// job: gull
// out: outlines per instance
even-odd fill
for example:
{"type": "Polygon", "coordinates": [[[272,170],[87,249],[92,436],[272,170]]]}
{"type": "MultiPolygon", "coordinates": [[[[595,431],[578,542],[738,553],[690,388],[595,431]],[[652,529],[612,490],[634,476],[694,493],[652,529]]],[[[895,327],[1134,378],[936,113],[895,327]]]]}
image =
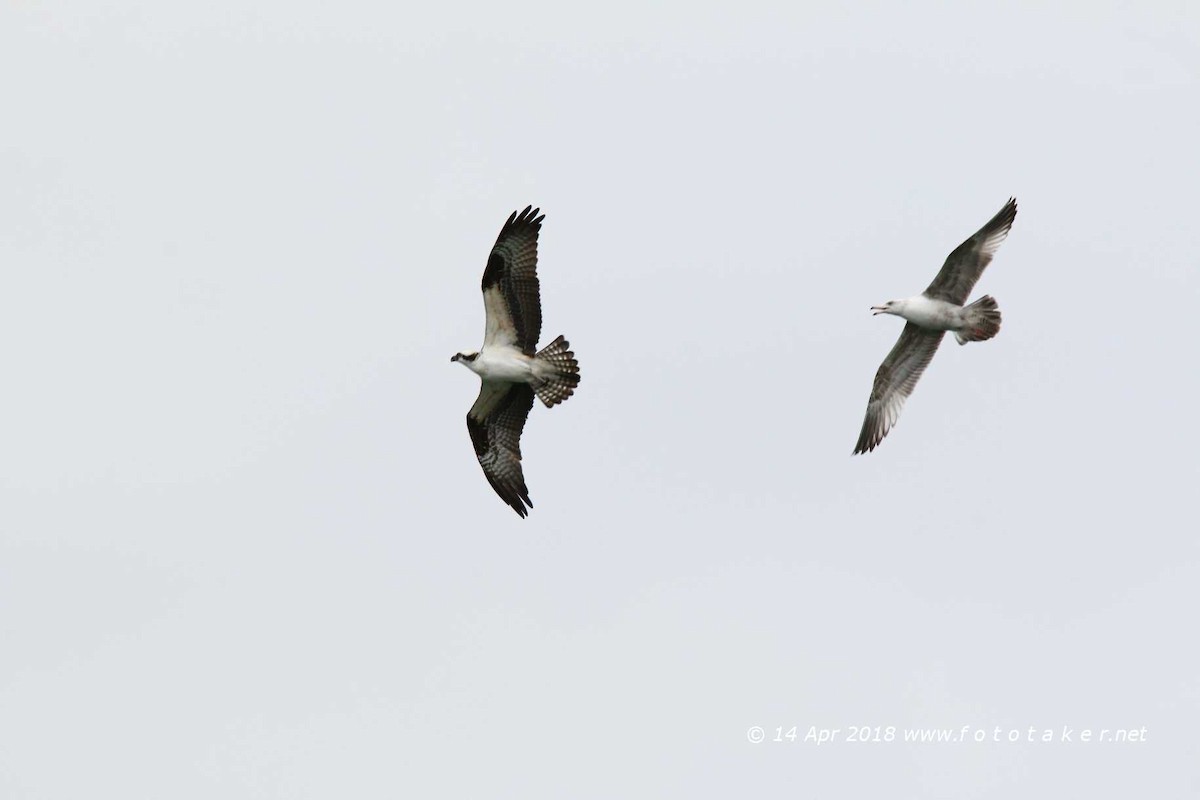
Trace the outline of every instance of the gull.
{"type": "Polygon", "coordinates": [[[871,307],[873,314],[890,314],[903,317],[907,322],[897,342],[878,369],[854,454],[869,452],[879,445],[898,419],[903,406],[938,348],[946,331],[953,331],[959,344],[990,339],[1000,331],[1001,317],[997,302],[987,294],[969,305],[964,305],[971,291],[1009,232],[1017,211],[1016,198],[1012,198],[991,220],[950,254],[933,282],[919,295],[871,307]]]}

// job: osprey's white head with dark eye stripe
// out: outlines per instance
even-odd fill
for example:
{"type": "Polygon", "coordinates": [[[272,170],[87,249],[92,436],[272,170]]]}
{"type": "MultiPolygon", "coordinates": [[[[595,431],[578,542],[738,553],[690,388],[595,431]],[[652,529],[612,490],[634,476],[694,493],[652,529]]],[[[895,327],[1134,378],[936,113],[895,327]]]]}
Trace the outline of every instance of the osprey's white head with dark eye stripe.
{"type": "Polygon", "coordinates": [[[519,440],[536,395],[549,408],[569,398],[579,382],[579,368],[568,343],[561,335],[540,351],[536,350],[541,328],[540,292],[536,270],[538,237],[543,217],[530,206],[509,216],[490,254],[482,282],[486,319],[484,344],[480,351],[461,352],[451,357],[481,377],[481,392],[467,415],[467,426],[478,460],[491,487],[517,513],[524,518],[532,504],[524,481],[519,440]]]}

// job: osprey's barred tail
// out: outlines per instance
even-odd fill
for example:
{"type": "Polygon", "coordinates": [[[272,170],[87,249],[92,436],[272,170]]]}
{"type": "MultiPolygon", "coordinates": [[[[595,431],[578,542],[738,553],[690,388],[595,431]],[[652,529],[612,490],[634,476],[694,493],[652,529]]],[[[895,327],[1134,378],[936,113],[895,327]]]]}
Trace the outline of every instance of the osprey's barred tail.
{"type": "Polygon", "coordinates": [[[964,307],[966,325],[955,333],[956,339],[960,345],[975,341],[985,341],[995,336],[1001,328],[1001,314],[996,301],[990,296],[984,296],[974,302],[964,307]]]}
{"type": "Polygon", "coordinates": [[[542,375],[543,381],[533,387],[537,397],[549,408],[568,399],[573,393],[580,380],[578,364],[568,342],[561,335],[535,355],[536,360],[549,367],[542,375]]]}

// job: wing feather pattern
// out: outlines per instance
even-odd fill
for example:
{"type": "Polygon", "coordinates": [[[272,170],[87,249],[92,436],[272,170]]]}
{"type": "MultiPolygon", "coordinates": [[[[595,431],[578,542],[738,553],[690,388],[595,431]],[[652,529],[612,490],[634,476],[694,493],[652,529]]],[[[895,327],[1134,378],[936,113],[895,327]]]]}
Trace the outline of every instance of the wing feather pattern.
{"type": "Polygon", "coordinates": [[[971,237],[965,241],[948,256],[937,276],[924,293],[928,297],[947,301],[962,306],[978,280],[1011,229],[1017,211],[1016,198],[1012,198],[993,218],[971,237]]]}
{"type": "Polygon", "coordinates": [[[526,506],[532,508],[521,465],[520,436],[534,402],[534,390],[526,384],[484,382],[478,398],[467,415],[467,425],[478,460],[489,483],[498,495],[523,518],[528,514],[526,506]]]}
{"type": "Polygon", "coordinates": [[[925,329],[908,322],[897,342],[877,371],[863,424],[854,454],[870,452],[880,443],[897,421],[904,404],[931,360],[941,342],[945,332],[925,329]]]}
{"type": "Polygon", "coordinates": [[[539,210],[528,206],[521,213],[514,212],[505,223],[491,252],[482,280],[487,320],[484,347],[502,344],[515,345],[529,356],[535,353],[541,329],[540,287],[536,271],[538,235],[544,215],[539,215],[539,210]]]}

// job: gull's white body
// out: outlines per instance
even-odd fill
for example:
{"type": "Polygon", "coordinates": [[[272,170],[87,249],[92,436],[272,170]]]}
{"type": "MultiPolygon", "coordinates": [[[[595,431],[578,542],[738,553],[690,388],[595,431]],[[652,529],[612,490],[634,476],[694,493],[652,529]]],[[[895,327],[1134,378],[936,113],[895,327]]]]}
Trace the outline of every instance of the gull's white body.
{"type": "Polygon", "coordinates": [[[899,316],[925,329],[947,331],[957,331],[964,327],[963,307],[943,300],[931,298],[924,295],[918,295],[890,303],[884,312],[899,316]]]}

